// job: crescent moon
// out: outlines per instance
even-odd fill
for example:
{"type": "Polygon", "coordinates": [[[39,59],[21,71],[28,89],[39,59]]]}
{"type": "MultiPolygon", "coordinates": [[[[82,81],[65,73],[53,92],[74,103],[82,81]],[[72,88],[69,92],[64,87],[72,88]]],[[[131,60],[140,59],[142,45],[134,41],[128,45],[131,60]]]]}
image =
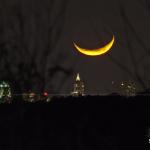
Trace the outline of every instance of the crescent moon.
{"type": "Polygon", "coordinates": [[[75,48],[80,52],[83,54],[90,56],[96,56],[104,54],[108,52],[112,47],[115,41],[115,38],[113,34],[113,37],[111,41],[106,45],[100,48],[96,49],[90,49],[92,50],[79,47],[75,42],[74,44],[75,48]]]}

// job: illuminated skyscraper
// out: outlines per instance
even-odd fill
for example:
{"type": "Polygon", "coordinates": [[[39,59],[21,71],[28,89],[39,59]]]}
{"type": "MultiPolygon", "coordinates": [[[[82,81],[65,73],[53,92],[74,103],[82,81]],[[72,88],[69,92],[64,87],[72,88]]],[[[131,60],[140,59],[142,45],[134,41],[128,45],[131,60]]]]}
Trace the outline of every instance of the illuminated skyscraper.
{"type": "Polygon", "coordinates": [[[72,93],[70,93],[74,96],[83,96],[84,94],[84,89],[85,87],[83,82],[81,81],[79,73],[78,72],[74,86],[74,89],[72,93]]]}

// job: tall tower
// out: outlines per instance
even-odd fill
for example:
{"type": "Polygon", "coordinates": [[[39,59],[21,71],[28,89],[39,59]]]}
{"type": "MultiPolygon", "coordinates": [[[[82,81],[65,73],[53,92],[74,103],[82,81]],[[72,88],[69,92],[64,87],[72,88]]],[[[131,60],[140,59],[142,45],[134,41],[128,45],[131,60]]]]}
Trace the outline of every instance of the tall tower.
{"type": "Polygon", "coordinates": [[[85,87],[83,82],[81,81],[79,73],[78,72],[74,86],[74,89],[72,93],[70,93],[74,96],[83,96],[84,94],[84,89],[85,87]]]}

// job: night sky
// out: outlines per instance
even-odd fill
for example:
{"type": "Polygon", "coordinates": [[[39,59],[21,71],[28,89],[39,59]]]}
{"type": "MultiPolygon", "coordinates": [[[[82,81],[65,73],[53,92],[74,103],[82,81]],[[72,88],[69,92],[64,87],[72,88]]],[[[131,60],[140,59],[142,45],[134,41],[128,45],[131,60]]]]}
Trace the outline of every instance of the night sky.
{"type": "Polygon", "coordinates": [[[117,89],[111,84],[112,82],[119,83],[122,81],[133,81],[137,84],[137,88],[141,90],[150,88],[150,44],[149,40],[150,28],[150,0],[75,0],[10,0],[0,0],[0,73],[0,79],[10,81],[17,91],[23,91],[31,89],[37,91],[47,90],[49,93],[62,94],[69,94],[73,89],[73,85],[77,73],[79,72],[81,77],[85,84],[87,94],[110,93],[117,89]],[[82,46],[90,49],[100,47],[106,44],[112,39],[112,35],[114,35],[116,39],[115,43],[110,52],[104,55],[95,57],[89,57],[79,53],[74,47],[73,42],[75,42],[82,46]]]}

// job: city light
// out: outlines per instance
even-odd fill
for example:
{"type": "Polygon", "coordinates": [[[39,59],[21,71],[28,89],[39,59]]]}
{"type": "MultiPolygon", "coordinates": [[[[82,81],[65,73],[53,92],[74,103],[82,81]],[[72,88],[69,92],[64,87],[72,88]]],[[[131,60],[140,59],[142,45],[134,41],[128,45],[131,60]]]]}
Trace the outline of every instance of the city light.
{"type": "Polygon", "coordinates": [[[49,95],[47,94],[49,93],[45,92],[42,94],[47,97],[49,95]]]}

